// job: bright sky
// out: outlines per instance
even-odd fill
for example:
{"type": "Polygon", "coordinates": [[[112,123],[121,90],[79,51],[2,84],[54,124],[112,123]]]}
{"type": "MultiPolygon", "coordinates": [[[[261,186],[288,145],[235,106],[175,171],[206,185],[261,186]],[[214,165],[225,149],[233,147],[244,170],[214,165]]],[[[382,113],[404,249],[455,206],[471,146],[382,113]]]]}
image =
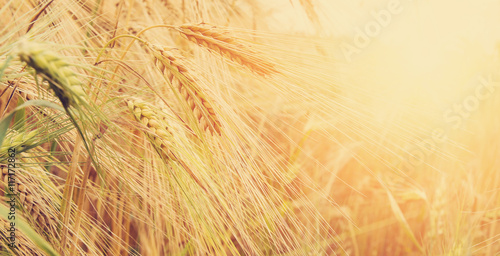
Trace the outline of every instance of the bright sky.
{"type": "MultiPolygon", "coordinates": [[[[394,2],[402,11],[396,14],[391,15],[391,21],[387,27],[382,30],[378,39],[387,42],[398,43],[408,37],[423,36],[431,38],[435,38],[441,42],[447,42],[454,41],[458,38],[471,38],[480,42],[491,49],[493,41],[500,39],[500,1],[494,0],[386,0],[310,0],[315,4],[315,8],[320,14],[320,18],[325,24],[329,24],[325,29],[332,35],[340,36],[345,35],[354,35],[357,28],[362,28],[375,19],[371,13],[389,9],[389,5],[394,2]]],[[[275,29],[280,32],[284,30],[307,31],[311,25],[306,15],[301,9],[299,0],[260,0],[271,12],[275,13],[275,29]]]]}
{"type": "MultiPolygon", "coordinates": [[[[442,115],[453,104],[459,102],[472,93],[478,82],[480,76],[496,75],[500,69],[498,56],[494,57],[494,53],[500,48],[500,1],[495,0],[337,0],[309,0],[314,3],[321,20],[329,34],[356,48],[356,53],[351,54],[352,60],[346,62],[352,70],[352,78],[346,82],[352,86],[355,95],[363,92],[370,97],[379,99],[378,103],[368,107],[374,114],[395,111],[402,113],[411,113],[418,108],[423,115],[435,114],[434,120],[443,120],[442,115]],[[370,25],[379,27],[378,31],[374,26],[367,45],[356,45],[355,40],[361,30],[366,35],[370,25]],[[374,14],[383,12],[391,14],[387,24],[382,24],[374,14]]],[[[299,0],[274,0],[265,2],[271,12],[276,13],[273,28],[278,32],[297,31],[313,34],[312,25],[307,16],[300,6],[299,0]]],[[[342,48],[338,54],[342,57],[342,48]]],[[[345,86],[346,90],[350,90],[350,86],[345,86]]],[[[500,76],[493,79],[500,81],[500,76]]]]}

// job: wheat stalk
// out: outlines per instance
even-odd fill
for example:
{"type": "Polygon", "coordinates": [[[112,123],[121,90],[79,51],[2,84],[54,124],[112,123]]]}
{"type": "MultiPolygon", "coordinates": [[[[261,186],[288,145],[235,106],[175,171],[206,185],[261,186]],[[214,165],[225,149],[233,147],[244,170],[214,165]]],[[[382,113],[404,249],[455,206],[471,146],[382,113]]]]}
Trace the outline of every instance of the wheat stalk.
{"type": "Polygon", "coordinates": [[[86,102],[86,95],[82,87],[79,79],[69,66],[70,65],[55,53],[45,49],[42,45],[32,42],[24,41],[20,45],[18,54],[21,60],[25,62],[48,81],[49,85],[66,109],[71,105],[75,106],[86,102]]]}
{"type": "Polygon", "coordinates": [[[175,28],[189,40],[221,55],[228,58],[233,61],[247,67],[254,72],[263,76],[269,75],[277,72],[275,64],[265,58],[262,53],[256,51],[243,41],[227,35],[223,30],[217,27],[202,23],[203,24],[186,24],[175,28]]]}
{"type": "Polygon", "coordinates": [[[221,134],[221,124],[212,106],[212,100],[206,96],[199,84],[198,79],[193,75],[193,71],[185,64],[184,56],[176,53],[170,49],[147,43],[148,46],[153,50],[153,54],[155,58],[156,65],[169,81],[179,92],[188,104],[203,130],[208,131],[212,134],[214,133],[221,134]]]}

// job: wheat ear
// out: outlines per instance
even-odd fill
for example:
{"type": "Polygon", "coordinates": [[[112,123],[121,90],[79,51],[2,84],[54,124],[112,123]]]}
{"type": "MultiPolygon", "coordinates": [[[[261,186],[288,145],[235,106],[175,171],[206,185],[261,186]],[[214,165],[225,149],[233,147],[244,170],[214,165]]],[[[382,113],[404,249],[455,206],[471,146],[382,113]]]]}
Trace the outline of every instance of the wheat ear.
{"type": "Polygon", "coordinates": [[[15,148],[17,152],[18,151],[21,151],[26,147],[30,146],[33,141],[31,140],[37,135],[37,131],[25,132],[16,132],[13,130],[11,130],[6,137],[0,147],[0,158],[5,155],[8,149],[11,148],[15,148]]]}
{"type": "Polygon", "coordinates": [[[277,72],[275,64],[265,58],[262,53],[258,52],[250,47],[248,44],[239,39],[229,36],[221,28],[201,23],[203,24],[187,24],[176,27],[179,32],[189,40],[221,55],[248,68],[258,74],[264,76],[272,74],[277,72]]]}
{"type": "Polygon", "coordinates": [[[128,100],[127,103],[129,109],[133,114],[136,120],[141,123],[147,128],[145,132],[151,142],[165,161],[174,161],[180,164],[183,168],[202,189],[206,190],[200,181],[191,169],[177,156],[168,148],[173,134],[168,129],[164,119],[148,104],[140,100],[128,100]]]}
{"type": "MultiPolygon", "coordinates": [[[[14,184],[18,193],[20,205],[21,205],[25,216],[32,226],[36,226],[40,228],[40,234],[44,235],[48,238],[52,238],[57,237],[57,222],[55,217],[50,212],[50,208],[47,201],[42,198],[40,191],[36,191],[40,186],[38,183],[24,175],[19,175],[20,171],[16,170],[16,175],[14,184]]],[[[0,178],[2,182],[0,187],[4,192],[6,187],[12,185],[12,180],[9,176],[8,168],[4,165],[1,166],[0,178]]]]}
{"type": "Polygon", "coordinates": [[[165,75],[168,80],[179,92],[184,99],[185,99],[193,113],[199,122],[202,129],[210,131],[212,134],[216,133],[220,135],[221,133],[221,124],[212,106],[212,100],[206,96],[199,84],[198,80],[191,69],[185,63],[185,58],[181,55],[176,53],[170,49],[147,43],[148,46],[152,49],[156,64],[160,71],[165,75]]]}
{"type": "Polygon", "coordinates": [[[42,256],[47,254],[42,253],[38,247],[29,239],[21,232],[18,231],[16,234],[16,239],[15,243],[16,247],[12,247],[8,248],[13,251],[14,255],[7,252],[7,246],[13,242],[10,238],[10,233],[9,229],[11,228],[10,223],[0,217],[0,239],[3,240],[4,245],[0,245],[0,252],[5,253],[4,255],[11,255],[34,256],[42,256]]]}
{"type": "Polygon", "coordinates": [[[152,143],[160,150],[163,156],[167,159],[172,159],[172,154],[168,146],[170,139],[169,139],[172,135],[164,121],[148,104],[142,101],[138,100],[130,100],[126,102],[129,108],[129,109],[133,114],[136,120],[140,122],[147,127],[147,134],[152,143]]]}
{"type": "Polygon", "coordinates": [[[21,60],[25,62],[39,73],[43,75],[48,82],[50,87],[58,98],[66,109],[71,105],[75,106],[82,103],[86,103],[86,95],[77,76],[72,70],[67,62],[65,61],[55,53],[45,49],[42,45],[32,42],[25,42],[21,43],[18,54],[21,60]]]}

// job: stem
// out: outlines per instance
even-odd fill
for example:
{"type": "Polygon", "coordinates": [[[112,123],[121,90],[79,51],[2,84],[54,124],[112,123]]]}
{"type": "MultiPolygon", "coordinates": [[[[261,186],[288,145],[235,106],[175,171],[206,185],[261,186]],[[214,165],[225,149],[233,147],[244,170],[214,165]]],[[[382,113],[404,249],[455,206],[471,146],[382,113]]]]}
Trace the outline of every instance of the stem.
{"type": "Polygon", "coordinates": [[[82,184],[79,192],[77,196],[77,199],[76,203],[78,207],[77,216],[76,214],[75,220],[75,224],[74,231],[75,235],[73,239],[72,245],[70,251],[70,255],[76,255],[76,248],[75,248],[78,241],[78,234],[80,226],[82,213],[83,211],[83,203],[84,197],[86,193],[86,186],[88,179],[91,167],[91,161],[90,156],[88,156],[84,168],[84,174],[82,180],[82,184]]]}
{"type": "Polygon", "coordinates": [[[61,207],[62,222],[63,224],[62,229],[62,238],[60,252],[63,254],[66,243],[68,230],[70,211],[71,213],[71,202],[75,180],[77,165],[78,167],[78,160],[80,156],[81,148],[83,141],[79,135],[76,139],[75,146],[73,154],[71,166],[66,180],[65,187],[63,195],[63,199],[61,207]]]}
{"type": "MultiPolygon", "coordinates": [[[[164,28],[171,28],[169,29],[175,28],[175,26],[169,25],[155,25],[145,28],[136,34],[136,37],[138,37],[148,30],[155,28],[163,27],[164,28]]],[[[123,60],[126,54],[129,50],[131,47],[133,42],[131,42],[127,47],[124,52],[120,58],[120,60],[123,60]]],[[[117,69],[116,68],[114,73],[116,73],[117,69]]],[[[142,41],[140,41],[144,43],[146,42],[142,41]]]]}
{"type": "MultiPolygon", "coordinates": [[[[125,34],[124,35],[120,35],[113,38],[108,41],[101,50],[96,59],[95,63],[98,63],[101,57],[105,51],[108,46],[118,39],[126,37],[134,39],[139,41],[143,43],[147,43],[145,41],[136,36],[125,34]]],[[[132,41],[129,46],[134,42],[132,41]]],[[[123,56],[122,57],[123,59],[123,56]]]]}

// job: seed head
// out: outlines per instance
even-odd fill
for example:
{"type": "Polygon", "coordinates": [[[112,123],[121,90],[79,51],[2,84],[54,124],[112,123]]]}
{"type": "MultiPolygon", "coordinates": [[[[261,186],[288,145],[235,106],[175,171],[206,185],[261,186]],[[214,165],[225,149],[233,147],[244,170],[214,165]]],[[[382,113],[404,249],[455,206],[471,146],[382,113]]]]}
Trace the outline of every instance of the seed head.
{"type": "Polygon", "coordinates": [[[32,67],[38,73],[43,75],[45,80],[47,80],[51,88],[62,103],[65,108],[69,107],[71,105],[77,105],[82,103],[86,103],[86,95],[82,87],[80,81],[67,62],[60,57],[54,52],[44,49],[43,45],[32,42],[24,41],[21,44],[18,50],[18,55],[22,61],[26,62],[28,66],[32,67]]]}

